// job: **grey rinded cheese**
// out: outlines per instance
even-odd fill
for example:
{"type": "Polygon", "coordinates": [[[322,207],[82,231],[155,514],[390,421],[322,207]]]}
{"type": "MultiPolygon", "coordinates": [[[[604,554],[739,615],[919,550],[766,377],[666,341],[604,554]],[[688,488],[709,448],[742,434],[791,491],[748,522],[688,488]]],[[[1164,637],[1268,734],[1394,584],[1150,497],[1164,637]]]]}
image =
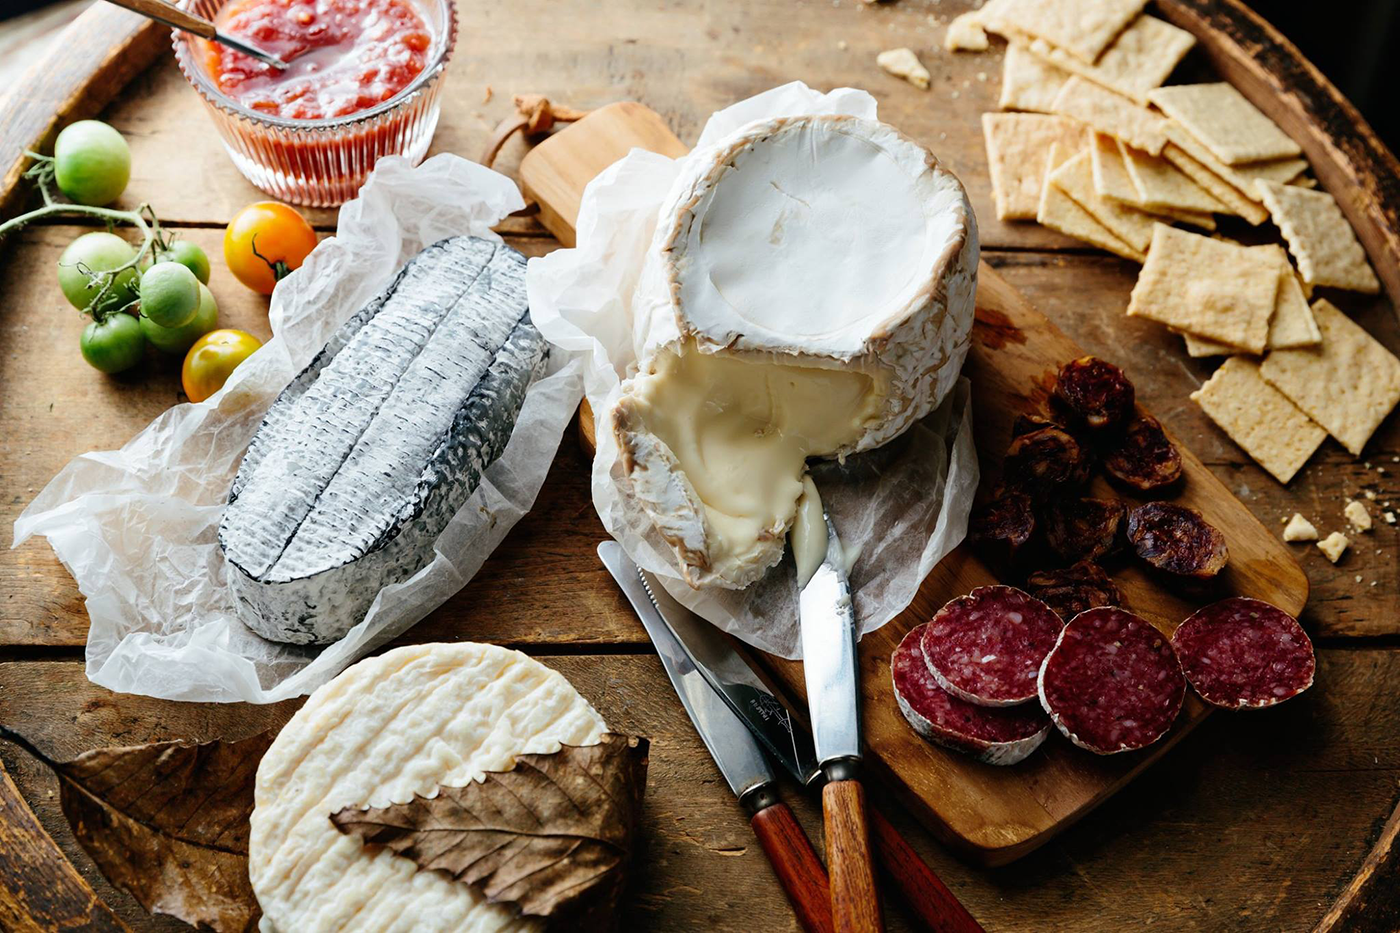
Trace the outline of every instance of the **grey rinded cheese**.
{"type": "Polygon", "coordinates": [[[466,236],[443,240],[419,252],[384,291],[340,328],[271,406],[236,475],[218,532],[242,620],[259,635],[281,642],[325,644],[341,637],[361,620],[382,587],[409,578],[431,560],[435,538],[476,488],[484,471],[504,451],[531,382],[543,367],[548,348],[529,318],[524,281],[526,258],[504,244],[466,236]]]}

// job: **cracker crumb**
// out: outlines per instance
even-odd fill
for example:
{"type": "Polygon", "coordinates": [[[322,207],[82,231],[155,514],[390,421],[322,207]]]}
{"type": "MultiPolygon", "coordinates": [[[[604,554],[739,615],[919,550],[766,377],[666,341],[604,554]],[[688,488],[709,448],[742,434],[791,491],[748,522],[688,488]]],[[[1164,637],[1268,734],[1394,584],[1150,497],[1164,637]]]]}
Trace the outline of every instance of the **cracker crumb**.
{"type": "Polygon", "coordinates": [[[885,51],[877,54],[877,64],[884,70],[894,76],[902,78],[918,88],[927,90],[931,82],[931,76],[912,49],[904,47],[885,51]]]}
{"type": "Polygon", "coordinates": [[[1366,489],[1368,490],[1364,490],[1364,494],[1367,499],[1371,501],[1376,501],[1377,496],[1374,490],[1366,489]]]}
{"type": "Polygon", "coordinates": [[[1299,513],[1295,513],[1288,521],[1283,533],[1283,540],[1290,542],[1313,541],[1318,540],[1319,535],[1317,530],[1311,522],[1299,513]]]}
{"type": "Polygon", "coordinates": [[[1342,514],[1355,530],[1363,532],[1371,530],[1373,524],[1372,519],[1364,504],[1355,500],[1348,500],[1342,514]]]}
{"type": "Polygon", "coordinates": [[[1386,523],[1393,525],[1397,523],[1397,515],[1392,511],[1387,510],[1383,513],[1386,523]]]}
{"type": "Polygon", "coordinates": [[[848,49],[849,45],[846,40],[839,40],[837,45],[838,50],[844,51],[848,49]]]}
{"type": "Polygon", "coordinates": [[[1363,581],[1362,575],[1358,574],[1354,576],[1354,582],[1359,583],[1363,581]]]}
{"type": "Polygon", "coordinates": [[[1334,532],[1316,544],[1333,564],[1337,563],[1350,543],[1346,536],[1339,532],[1334,532]]]}

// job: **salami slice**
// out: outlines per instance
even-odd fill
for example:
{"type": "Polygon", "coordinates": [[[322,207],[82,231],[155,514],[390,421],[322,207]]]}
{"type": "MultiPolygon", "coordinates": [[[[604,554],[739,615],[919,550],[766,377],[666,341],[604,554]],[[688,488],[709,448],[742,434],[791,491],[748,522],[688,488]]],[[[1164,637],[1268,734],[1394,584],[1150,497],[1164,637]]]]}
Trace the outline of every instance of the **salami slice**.
{"type": "Polygon", "coordinates": [[[1067,568],[1037,571],[1027,576],[1025,590],[1047,604],[1066,621],[1089,609],[1104,606],[1120,606],[1122,602],[1121,592],[1101,567],[1092,561],[1083,560],[1067,568]]]}
{"type": "Polygon", "coordinates": [[[959,699],[941,688],[927,667],[920,645],[926,624],[916,627],[907,633],[891,657],[891,670],[895,695],[901,712],[914,730],[922,737],[943,746],[972,756],[985,763],[996,765],[1013,765],[1023,760],[1039,747],[1049,733],[1050,720],[1036,703],[1000,709],[975,705],[959,699]]]}
{"type": "Polygon", "coordinates": [[[1068,362],[1060,369],[1054,392],[1054,399],[1089,427],[1097,431],[1124,423],[1133,410],[1135,402],[1135,389],[1119,367],[1098,358],[1089,356],[1068,362]]]}
{"type": "Polygon", "coordinates": [[[1170,642],[1149,622],[1121,608],[1101,607],[1080,613],[1066,625],[1040,669],[1038,681],[1040,702],[1060,731],[1076,745],[1098,754],[1111,754],[1143,748],[1162,738],[1175,720],[1183,703],[1186,681],[1170,642]]]}
{"type": "Polygon", "coordinates": [[[981,706],[1009,706],[1029,702],[1036,697],[1036,674],[1043,659],[1054,643],[1064,622],[1046,605],[1014,587],[995,585],[977,588],[943,606],[926,626],[921,644],[927,666],[940,686],[956,697],[981,706]]]}
{"type": "Polygon", "coordinates": [[[1043,525],[1047,543],[1058,556],[1067,561],[1096,560],[1119,550],[1123,543],[1127,512],[1126,507],[1121,500],[1109,499],[1062,497],[1051,502],[1043,512],[1043,525]]]}
{"type": "Polygon", "coordinates": [[[1011,435],[1013,439],[1020,436],[1048,427],[1053,427],[1063,429],[1063,425],[1045,416],[1035,413],[1024,413],[1018,415],[1013,422],[1011,435]]]}
{"type": "Polygon", "coordinates": [[[1137,414],[1130,421],[1122,437],[1114,440],[1103,450],[1102,463],[1105,472],[1111,479],[1140,492],[1148,492],[1164,488],[1176,482],[1182,474],[1182,461],[1179,451],[1167,436],[1160,423],[1150,415],[1137,414]]]}
{"type": "Polygon", "coordinates": [[[1031,497],[1023,491],[1003,488],[998,490],[992,499],[972,512],[969,521],[969,540],[992,551],[997,558],[1011,560],[1033,535],[1036,522],[1031,497]]]}
{"type": "Polygon", "coordinates": [[[1004,479],[1010,484],[1023,487],[1036,495],[1061,486],[1081,484],[1087,480],[1091,463],[1089,450],[1064,429],[1048,426],[1013,438],[1007,450],[1004,463],[1004,479]]]}
{"type": "Polygon", "coordinates": [[[1194,509],[1170,503],[1152,502],[1138,507],[1130,513],[1128,520],[1128,539],[1139,557],[1157,569],[1173,574],[1202,580],[1214,578],[1228,561],[1228,550],[1223,534],[1194,509]]]}
{"type": "Polygon", "coordinates": [[[1171,638],[1187,680],[1205,702],[1228,709],[1256,709],[1269,707],[1302,693],[1312,685],[1316,666],[1312,643],[1296,619],[1268,603],[1245,597],[1231,597],[1197,611],[1180,625],[1171,638]]]}

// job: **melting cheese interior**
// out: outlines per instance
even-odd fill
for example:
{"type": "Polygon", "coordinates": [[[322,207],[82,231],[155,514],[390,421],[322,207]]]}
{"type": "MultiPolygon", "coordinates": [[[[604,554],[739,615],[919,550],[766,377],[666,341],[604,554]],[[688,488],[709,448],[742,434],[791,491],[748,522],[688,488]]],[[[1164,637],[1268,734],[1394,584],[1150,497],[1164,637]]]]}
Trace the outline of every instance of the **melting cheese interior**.
{"type": "MultiPolygon", "coordinates": [[[[829,455],[856,441],[881,410],[888,385],[883,375],[850,369],[827,369],[717,353],[703,353],[688,344],[655,355],[648,370],[637,377],[631,394],[649,430],[669,447],[702,503],[711,533],[711,563],[717,567],[752,559],[762,541],[772,541],[784,535],[797,517],[807,458],[829,455]]],[[[814,496],[816,522],[821,522],[820,501],[814,496]]]]}

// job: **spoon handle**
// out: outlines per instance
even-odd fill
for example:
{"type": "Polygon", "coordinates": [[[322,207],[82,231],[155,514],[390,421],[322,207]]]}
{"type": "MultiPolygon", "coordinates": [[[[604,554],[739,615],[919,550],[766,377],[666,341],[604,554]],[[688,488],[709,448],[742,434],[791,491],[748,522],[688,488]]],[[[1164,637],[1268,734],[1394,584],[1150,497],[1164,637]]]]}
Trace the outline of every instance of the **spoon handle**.
{"type": "Polygon", "coordinates": [[[217,30],[213,23],[162,0],[108,0],[113,3],[176,29],[183,30],[207,39],[214,39],[217,30]]]}

